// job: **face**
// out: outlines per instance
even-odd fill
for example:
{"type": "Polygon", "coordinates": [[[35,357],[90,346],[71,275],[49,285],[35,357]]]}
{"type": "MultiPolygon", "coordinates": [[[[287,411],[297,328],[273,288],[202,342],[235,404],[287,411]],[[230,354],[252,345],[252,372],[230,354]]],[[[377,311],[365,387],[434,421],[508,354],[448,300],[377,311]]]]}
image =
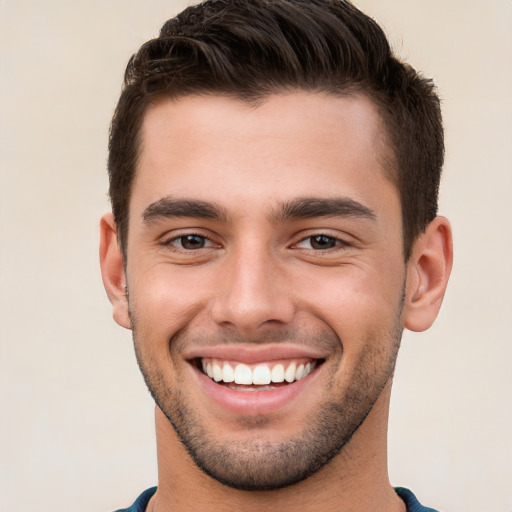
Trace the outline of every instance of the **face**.
{"type": "Polygon", "coordinates": [[[372,103],[364,97],[335,97],[313,92],[271,96],[257,106],[222,97],[190,97],[162,102],[148,111],[143,124],[141,154],[131,198],[126,268],[130,320],[138,361],[151,393],[199,468],[221,482],[240,489],[272,489],[298,482],[328,463],[344,449],[392,378],[402,327],[402,307],[405,277],[399,196],[380,165],[380,119],[372,103]]]}

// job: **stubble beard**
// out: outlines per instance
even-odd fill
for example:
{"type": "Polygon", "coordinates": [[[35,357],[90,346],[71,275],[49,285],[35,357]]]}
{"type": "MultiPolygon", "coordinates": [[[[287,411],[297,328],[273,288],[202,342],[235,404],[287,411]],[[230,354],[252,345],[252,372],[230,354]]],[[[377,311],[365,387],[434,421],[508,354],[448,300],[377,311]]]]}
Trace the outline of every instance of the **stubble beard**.
{"type": "MultiPolygon", "coordinates": [[[[277,442],[271,442],[258,435],[258,426],[264,427],[265,418],[254,418],[247,421],[248,435],[245,441],[219,441],[202,421],[196,404],[187,399],[180,382],[173,388],[166,384],[162,368],[144,349],[144,343],[137,328],[138,322],[135,314],[131,313],[134,344],[138,363],[149,390],[157,405],[168,419],[188,453],[201,470],[219,482],[235,489],[256,491],[280,489],[302,481],[317,472],[342,451],[368,415],[387,384],[392,380],[403,329],[402,319],[403,297],[399,305],[394,323],[389,330],[388,345],[369,341],[345,388],[316,406],[308,423],[296,437],[277,442]]],[[[329,333],[332,343],[342,344],[334,333],[329,333]]],[[[184,341],[172,338],[169,346],[184,341]]],[[[334,387],[332,382],[327,388],[334,387]]]]}

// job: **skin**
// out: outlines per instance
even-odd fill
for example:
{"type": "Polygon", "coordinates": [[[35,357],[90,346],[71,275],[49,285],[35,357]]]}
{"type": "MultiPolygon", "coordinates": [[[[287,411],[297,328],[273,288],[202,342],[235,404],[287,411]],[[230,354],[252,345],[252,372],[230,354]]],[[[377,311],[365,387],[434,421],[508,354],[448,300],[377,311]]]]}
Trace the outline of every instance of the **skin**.
{"type": "Polygon", "coordinates": [[[405,507],[388,482],[386,449],[387,419],[392,377],[402,329],[425,330],[433,322],[439,309],[452,264],[451,231],[447,220],[438,216],[415,242],[410,260],[404,263],[399,195],[381,167],[382,123],[372,102],[363,96],[339,97],[316,93],[297,92],[271,96],[257,106],[219,96],[195,96],[163,101],[147,112],[142,129],[142,148],[131,198],[127,257],[124,265],[111,213],[103,217],[101,225],[101,260],[104,283],[114,308],[115,321],[132,330],[139,364],[155,400],[160,485],[149,510],[288,510],[401,511],[405,507]],[[206,379],[195,366],[194,358],[208,355],[210,349],[237,361],[251,356],[259,361],[306,352],[323,363],[301,384],[299,391],[277,407],[264,408],[241,391],[242,408],[230,409],[212,399],[206,379]],[[318,209],[304,212],[313,198],[318,209]]]}

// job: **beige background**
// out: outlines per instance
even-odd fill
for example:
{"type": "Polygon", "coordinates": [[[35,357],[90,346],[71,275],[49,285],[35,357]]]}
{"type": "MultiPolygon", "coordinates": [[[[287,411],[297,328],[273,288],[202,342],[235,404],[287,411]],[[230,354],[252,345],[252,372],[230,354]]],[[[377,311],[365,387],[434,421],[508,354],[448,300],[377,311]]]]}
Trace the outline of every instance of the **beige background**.
{"type": "MultiPolygon", "coordinates": [[[[1,94],[0,264],[0,512],[42,510],[83,512],[108,511],[131,502],[140,491],[156,482],[152,403],[136,367],[129,333],[114,325],[101,283],[97,260],[98,218],[107,209],[105,160],[108,125],[120,88],[126,59],[145,40],[156,34],[162,22],[188,3],[180,0],[90,0],[86,2],[23,0],[0,0],[1,94]]],[[[511,511],[512,441],[512,338],[509,325],[512,314],[512,213],[512,2],[508,0],[360,0],[357,4],[383,24],[397,51],[426,74],[435,77],[444,103],[447,145],[447,156],[440,211],[451,218],[455,233],[456,257],[454,273],[443,311],[434,329],[419,335],[406,334],[398,366],[390,422],[390,473],[393,484],[411,487],[425,503],[450,512],[511,511]]]]}

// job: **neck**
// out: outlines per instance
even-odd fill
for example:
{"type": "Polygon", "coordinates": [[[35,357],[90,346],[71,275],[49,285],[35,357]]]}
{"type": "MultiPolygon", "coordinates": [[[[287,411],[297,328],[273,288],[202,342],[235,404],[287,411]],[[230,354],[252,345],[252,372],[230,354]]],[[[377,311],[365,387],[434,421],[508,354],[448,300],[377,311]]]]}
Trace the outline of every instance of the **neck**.
{"type": "Polygon", "coordinates": [[[148,510],[152,512],[210,511],[241,510],[245,512],[264,512],[269,511],[289,512],[299,510],[358,512],[368,512],[376,510],[383,512],[405,512],[405,505],[390,486],[387,469],[387,421],[391,386],[389,382],[368,416],[341,452],[319,471],[300,483],[281,489],[269,491],[242,491],[223,485],[202,472],[195,464],[181,443],[174,430],[160,409],[156,407],[156,424],[159,482],[157,492],[151,501],[148,510]]]}

